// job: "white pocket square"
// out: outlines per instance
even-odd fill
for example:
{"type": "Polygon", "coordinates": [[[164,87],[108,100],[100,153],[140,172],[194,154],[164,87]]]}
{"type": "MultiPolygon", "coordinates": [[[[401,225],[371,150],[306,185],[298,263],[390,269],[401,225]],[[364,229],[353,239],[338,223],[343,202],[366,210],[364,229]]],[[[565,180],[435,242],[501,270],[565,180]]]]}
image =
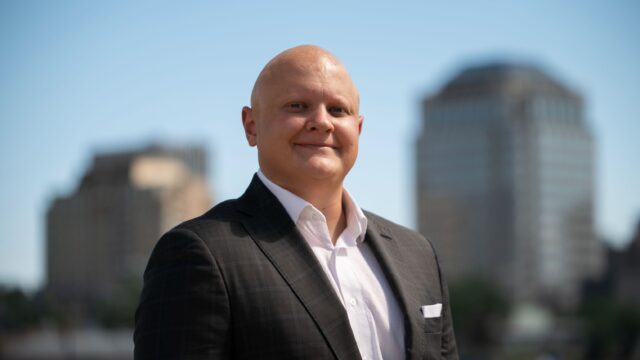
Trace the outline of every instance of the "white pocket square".
{"type": "Polygon", "coordinates": [[[424,318],[434,318],[439,317],[441,316],[442,304],[440,303],[435,303],[437,304],[429,305],[424,305],[420,308],[424,318]]]}

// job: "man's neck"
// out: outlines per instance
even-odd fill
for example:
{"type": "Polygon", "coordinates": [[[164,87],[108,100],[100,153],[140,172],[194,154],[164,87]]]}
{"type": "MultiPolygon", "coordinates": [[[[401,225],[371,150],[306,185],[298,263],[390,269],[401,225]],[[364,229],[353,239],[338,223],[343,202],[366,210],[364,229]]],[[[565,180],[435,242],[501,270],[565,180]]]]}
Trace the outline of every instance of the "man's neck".
{"type": "Polygon", "coordinates": [[[314,194],[310,193],[306,194],[296,194],[310,203],[320,211],[322,212],[326,220],[329,234],[334,245],[342,232],[346,227],[347,223],[346,218],[346,212],[343,205],[343,189],[341,186],[337,191],[314,194]]]}
{"type": "Polygon", "coordinates": [[[265,174],[270,180],[285,189],[305,200],[322,212],[326,220],[329,234],[334,245],[347,224],[346,217],[346,212],[343,205],[343,186],[342,182],[334,182],[325,180],[314,183],[313,181],[307,182],[300,186],[297,186],[283,182],[271,178],[265,174]]]}

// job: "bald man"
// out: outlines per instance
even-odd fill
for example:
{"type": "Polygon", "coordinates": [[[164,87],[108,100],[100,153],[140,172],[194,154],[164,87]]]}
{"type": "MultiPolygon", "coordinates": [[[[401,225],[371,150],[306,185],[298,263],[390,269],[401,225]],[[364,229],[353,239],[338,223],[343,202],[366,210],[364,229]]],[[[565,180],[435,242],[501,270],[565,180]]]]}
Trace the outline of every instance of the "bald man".
{"type": "Polygon", "coordinates": [[[363,118],[359,112],[359,94],[346,69],[335,56],[317,46],[300,46],[282,52],[269,62],[258,76],[251,97],[251,107],[242,108],[242,123],[248,145],[257,147],[259,169],[245,192],[240,198],[219,204],[203,215],[180,225],[165,234],[156,245],[144,275],[144,286],[136,316],[135,359],[456,359],[457,355],[446,286],[432,245],[421,235],[361,209],[343,186],[344,179],[356,161],[363,118]]]}

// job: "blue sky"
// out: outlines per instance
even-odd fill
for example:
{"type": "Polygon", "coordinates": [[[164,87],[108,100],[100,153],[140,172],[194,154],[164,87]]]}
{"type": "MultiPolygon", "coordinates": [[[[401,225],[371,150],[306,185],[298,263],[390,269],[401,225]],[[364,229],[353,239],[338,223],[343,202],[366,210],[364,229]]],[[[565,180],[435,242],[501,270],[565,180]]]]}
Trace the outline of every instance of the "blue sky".
{"type": "Polygon", "coordinates": [[[419,101],[466,65],[499,59],[532,62],[550,71],[585,97],[587,116],[597,138],[597,231],[617,245],[627,241],[640,215],[640,147],[639,143],[640,25],[640,3],[633,1],[491,1],[339,2],[249,1],[230,3],[211,1],[170,2],[154,1],[6,1],[0,2],[0,143],[2,178],[0,198],[0,282],[36,287],[44,281],[45,215],[50,199],[73,190],[95,151],[139,146],[156,140],[180,143],[192,140],[206,145],[211,153],[211,186],[217,201],[241,195],[257,165],[255,150],[245,144],[240,121],[240,108],[247,103],[254,80],[263,65],[278,52],[292,46],[308,43],[324,46],[344,61],[360,89],[365,120],[359,159],[346,184],[361,206],[407,226],[414,227],[413,176],[413,147],[419,127],[419,101]]]}

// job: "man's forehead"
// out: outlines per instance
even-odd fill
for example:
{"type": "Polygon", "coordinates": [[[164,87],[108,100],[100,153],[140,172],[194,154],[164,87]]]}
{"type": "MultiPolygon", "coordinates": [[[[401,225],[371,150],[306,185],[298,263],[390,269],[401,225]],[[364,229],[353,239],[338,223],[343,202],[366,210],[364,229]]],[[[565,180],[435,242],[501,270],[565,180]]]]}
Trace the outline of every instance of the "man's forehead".
{"type": "Polygon", "coordinates": [[[303,57],[285,58],[268,64],[260,75],[259,81],[266,84],[273,82],[277,83],[279,80],[296,81],[322,81],[323,79],[331,77],[336,78],[343,78],[350,81],[349,75],[341,64],[334,61],[326,56],[309,58],[303,57]]]}
{"type": "Polygon", "coordinates": [[[342,73],[338,73],[331,71],[324,72],[308,71],[295,71],[281,74],[268,80],[264,83],[260,92],[260,96],[264,99],[268,98],[276,102],[295,100],[300,100],[311,97],[318,99],[322,98],[326,100],[337,100],[357,107],[358,99],[357,91],[350,79],[342,73]]]}

